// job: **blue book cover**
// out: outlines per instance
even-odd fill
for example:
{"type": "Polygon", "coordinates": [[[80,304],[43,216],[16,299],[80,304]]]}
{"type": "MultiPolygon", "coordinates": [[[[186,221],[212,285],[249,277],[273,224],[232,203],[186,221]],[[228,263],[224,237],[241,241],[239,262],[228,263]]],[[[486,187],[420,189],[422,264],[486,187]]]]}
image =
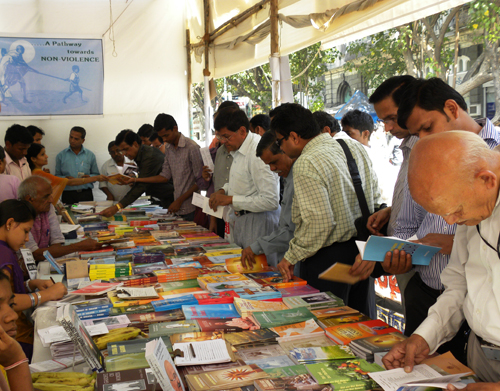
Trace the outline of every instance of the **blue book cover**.
{"type": "Polygon", "coordinates": [[[106,257],[104,258],[92,259],[88,260],[88,264],[90,265],[95,264],[112,264],[116,263],[115,257],[106,257]]]}
{"type": "Polygon", "coordinates": [[[237,288],[233,290],[240,298],[248,300],[266,300],[280,298],[282,297],[282,293],[276,288],[271,286],[266,286],[268,287],[254,288],[250,287],[246,288],[237,288]]]}
{"type": "Polygon", "coordinates": [[[155,310],[155,312],[165,311],[175,309],[180,309],[184,305],[197,305],[198,303],[194,295],[191,294],[180,297],[158,300],[152,301],[151,303],[155,310]]]}
{"type": "Polygon", "coordinates": [[[83,306],[81,307],[77,305],[75,305],[75,309],[77,313],[81,313],[93,311],[101,311],[108,310],[112,307],[112,303],[106,303],[108,304],[103,304],[91,306],[83,306]]]}
{"type": "Polygon", "coordinates": [[[62,270],[53,257],[48,250],[47,250],[43,252],[43,255],[44,257],[56,271],[56,272],[60,274],[64,274],[62,270]]]}
{"type": "Polygon", "coordinates": [[[185,262],[171,265],[167,265],[167,267],[168,269],[175,268],[190,267],[195,268],[202,268],[202,266],[200,262],[198,261],[192,261],[190,262],[185,262]]]}
{"type": "Polygon", "coordinates": [[[236,310],[233,304],[213,304],[211,305],[182,305],[182,310],[186,319],[226,319],[241,318],[240,314],[236,310]]]}
{"type": "Polygon", "coordinates": [[[429,265],[432,258],[440,249],[439,247],[428,246],[417,243],[410,242],[400,239],[392,237],[370,236],[364,247],[363,260],[376,261],[383,262],[386,254],[388,252],[396,250],[404,251],[408,254],[412,254],[412,265],[429,265]]]}
{"type": "Polygon", "coordinates": [[[118,257],[119,256],[134,254],[141,253],[143,252],[143,246],[139,246],[134,248],[128,249],[118,249],[116,252],[118,257]]]}

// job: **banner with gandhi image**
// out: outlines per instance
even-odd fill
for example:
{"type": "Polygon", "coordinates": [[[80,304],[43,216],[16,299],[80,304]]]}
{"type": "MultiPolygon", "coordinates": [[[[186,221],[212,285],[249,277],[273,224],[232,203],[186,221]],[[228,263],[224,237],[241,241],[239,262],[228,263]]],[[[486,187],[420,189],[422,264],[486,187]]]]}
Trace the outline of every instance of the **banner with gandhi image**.
{"type": "Polygon", "coordinates": [[[104,75],[103,60],[103,48],[101,39],[64,39],[0,37],[0,118],[8,118],[14,116],[96,115],[103,115],[103,79],[104,75]]]}

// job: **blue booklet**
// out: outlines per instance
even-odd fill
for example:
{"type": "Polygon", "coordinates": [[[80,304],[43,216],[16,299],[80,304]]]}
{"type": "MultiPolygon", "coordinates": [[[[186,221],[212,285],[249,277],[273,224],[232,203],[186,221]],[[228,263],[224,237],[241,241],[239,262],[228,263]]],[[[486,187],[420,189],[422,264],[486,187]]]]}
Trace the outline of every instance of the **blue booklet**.
{"type": "Polygon", "coordinates": [[[56,271],[56,272],[60,274],[64,274],[63,270],[61,268],[57,263],[53,257],[48,250],[47,250],[43,252],[44,259],[45,258],[56,271]]]}
{"type": "Polygon", "coordinates": [[[383,262],[385,257],[386,253],[395,250],[404,251],[408,254],[412,254],[412,265],[421,265],[428,266],[432,258],[441,248],[437,247],[424,245],[417,243],[410,242],[405,240],[392,237],[373,236],[372,234],[364,245],[364,251],[361,251],[361,249],[363,242],[356,242],[364,260],[383,262]]]}
{"type": "Polygon", "coordinates": [[[240,314],[236,310],[233,304],[213,304],[211,305],[183,305],[182,310],[186,319],[226,319],[241,318],[240,314]]]}
{"type": "Polygon", "coordinates": [[[197,305],[198,303],[194,295],[190,294],[179,297],[166,299],[152,301],[151,303],[155,310],[155,312],[165,311],[175,309],[180,309],[184,305],[197,305]]]}

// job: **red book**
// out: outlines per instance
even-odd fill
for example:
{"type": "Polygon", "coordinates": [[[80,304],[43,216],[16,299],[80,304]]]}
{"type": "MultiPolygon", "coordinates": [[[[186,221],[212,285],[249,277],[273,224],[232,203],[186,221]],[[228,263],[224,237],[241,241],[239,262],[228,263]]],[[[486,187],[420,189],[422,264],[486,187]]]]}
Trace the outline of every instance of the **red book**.
{"type": "Polygon", "coordinates": [[[156,220],[132,220],[129,222],[129,226],[133,227],[134,226],[142,226],[154,224],[158,224],[156,220]]]}
{"type": "Polygon", "coordinates": [[[194,295],[200,305],[221,304],[232,304],[235,297],[240,297],[233,291],[226,291],[222,292],[218,292],[210,293],[208,292],[194,293],[194,295]]]}
{"type": "Polygon", "coordinates": [[[243,317],[245,318],[225,319],[196,319],[202,332],[218,331],[222,331],[226,333],[235,332],[239,332],[247,330],[255,330],[260,329],[260,325],[256,324],[252,317],[243,317]]]}
{"type": "Polygon", "coordinates": [[[339,344],[346,345],[350,343],[351,341],[363,338],[395,332],[399,332],[398,330],[390,326],[381,320],[377,319],[378,320],[371,320],[362,322],[332,326],[325,329],[326,335],[339,344]]]}
{"type": "Polygon", "coordinates": [[[273,286],[278,289],[282,288],[286,288],[298,286],[307,285],[307,281],[293,275],[293,278],[287,282],[283,282],[283,277],[272,277],[260,279],[255,279],[255,282],[263,286],[273,286]]]}

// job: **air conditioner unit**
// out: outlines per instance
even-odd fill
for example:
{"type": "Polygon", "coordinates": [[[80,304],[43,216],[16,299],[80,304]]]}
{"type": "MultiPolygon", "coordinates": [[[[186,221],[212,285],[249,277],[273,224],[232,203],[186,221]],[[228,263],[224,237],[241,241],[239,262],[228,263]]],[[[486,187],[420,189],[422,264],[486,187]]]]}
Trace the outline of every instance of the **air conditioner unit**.
{"type": "Polygon", "coordinates": [[[469,107],[469,114],[474,117],[477,117],[482,116],[482,109],[481,104],[471,104],[469,107]]]}

